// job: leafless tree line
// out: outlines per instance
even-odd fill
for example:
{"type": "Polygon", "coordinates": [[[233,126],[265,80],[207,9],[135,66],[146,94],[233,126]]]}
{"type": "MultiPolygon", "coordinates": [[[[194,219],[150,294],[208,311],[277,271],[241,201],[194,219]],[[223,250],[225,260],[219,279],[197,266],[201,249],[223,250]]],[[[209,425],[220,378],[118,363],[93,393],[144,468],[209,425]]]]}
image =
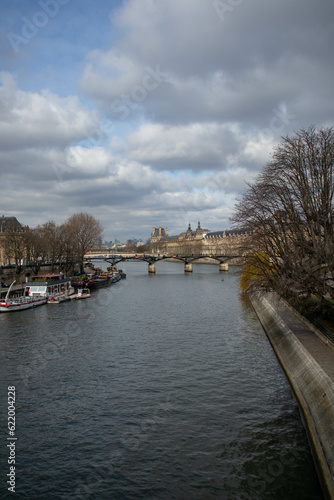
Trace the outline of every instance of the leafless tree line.
{"type": "Polygon", "coordinates": [[[265,286],[274,289],[282,296],[291,297],[297,302],[309,297],[316,297],[318,304],[329,306],[328,297],[333,297],[334,287],[334,209],[333,201],[334,193],[334,128],[310,128],[297,133],[292,137],[283,137],[281,143],[273,152],[271,161],[267,164],[236,205],[233,221],[252,230],[250,254],[244,269],[244,282],[256,287],[265,286]]]}
{"type": "Polygon", "coordinates": [[[98,243],[103,233],[103,229],[99,221],[89,214],[83,213],[79,213],[73,215],[67,219],[65,223],[58,225],[53,221],[49,221],[32,229],[26,226],[23,231],[16,226],[11,227],[6,236],[4,245],[6,257],[15,263],[15,267],[16,273],[20,273],[22,269],[22,262],[28,263],[36,275],[40,269],[43,262],[49,263],[53,271],[57,267],[66,273],[73,271],[73,267],[75,263],[79,264],[81,272],[83,272],[84,255],[94,246],[98,243]]]}

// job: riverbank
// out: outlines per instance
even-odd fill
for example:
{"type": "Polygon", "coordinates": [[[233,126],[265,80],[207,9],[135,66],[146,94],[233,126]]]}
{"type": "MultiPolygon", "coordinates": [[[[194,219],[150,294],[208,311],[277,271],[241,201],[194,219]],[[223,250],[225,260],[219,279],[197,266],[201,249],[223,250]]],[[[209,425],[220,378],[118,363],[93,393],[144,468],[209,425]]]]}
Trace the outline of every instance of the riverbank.
{"type": "Polygon", "coordinates": [[[315,334],[314,327],[304,320],[273,293],[260,295],[253,295],[249,297],[252,304],[280,362],[295,393],[301,409],[310,441],[314,454],[316,465],[326,496],[330,499],[334,499],[334,352],[329,347],[328,339],[323,338],[320,332],[315,334]]]}

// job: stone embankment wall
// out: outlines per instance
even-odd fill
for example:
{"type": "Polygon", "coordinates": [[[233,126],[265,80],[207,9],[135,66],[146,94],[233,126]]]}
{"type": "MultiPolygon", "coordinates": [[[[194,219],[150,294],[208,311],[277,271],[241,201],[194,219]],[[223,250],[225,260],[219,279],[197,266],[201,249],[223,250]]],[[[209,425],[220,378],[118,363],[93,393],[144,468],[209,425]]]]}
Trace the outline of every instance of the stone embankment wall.
{"type": "Polygon", "coordinates": [[[317,468],[329,499],[334,499],[334,383],[287,326],[264,296],[258,297],[253,295],[250,299],[280,362],[288,378],[298,400],[303,413],[309,436],[315,456],[317,468]]]}

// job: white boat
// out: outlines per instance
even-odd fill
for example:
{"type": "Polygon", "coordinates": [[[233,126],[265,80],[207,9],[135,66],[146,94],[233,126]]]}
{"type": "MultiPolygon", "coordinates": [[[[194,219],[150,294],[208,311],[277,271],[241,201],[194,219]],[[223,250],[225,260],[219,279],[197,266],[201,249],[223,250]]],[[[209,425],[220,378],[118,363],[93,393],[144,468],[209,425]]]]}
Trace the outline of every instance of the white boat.
{"type": "Polygon", "coordinates": [[[82,289],[78,289],[78,291],[75,297],[76,300],[89,298],[90,296],[90,292],[89,288],[84,288],[82,289]]]}
{"type": "Polygon", "coordinates": [[[25,287],[26,294],[30,297],[41,296],[45,297],[47,302],[59,303],[64,301],[71,296],[75,292],[74,288],[71,284],[71,278],[65,278],[60,274],[48,274],[50,275],[36,276],[30,277],[30,281],[26,282],[25,287]]]}
{"type": "Polygon", "coordinates": [[[67,296],[60,296],[58,297],[53,297],[47,300],[47,303],[50,304],[59,304],[68,301],[70,301],[74,296],[73,297],[67,296]]]}
{"type": "Polygon", "coordinates": [[[0,313],[5,312],[10,312],[19,311],[39,306],[47,302],[47,297],[35,294],[34,296],[29,296],[25,290],[24,294],[16,297],[8,297],[15,282],[13,281],[8,290],[6,294],[5,298],[0,300],[0,313]]]}
{"type": "Polygon", "coordinates": [[[24,310],[44,304],[48,302],[55,303],[59,303],[68,300],[75,290],[71,283],[70,278],[64,278],[63,275],[49,274],[51,275],[35,276],[31,277],[29,282],[26,282],[24,291],[22,295],[15,297],[8,297],[15,282],[12,283],[7,292],[5,298],[0,300],[0,312],[8,312],[24,310]]]}

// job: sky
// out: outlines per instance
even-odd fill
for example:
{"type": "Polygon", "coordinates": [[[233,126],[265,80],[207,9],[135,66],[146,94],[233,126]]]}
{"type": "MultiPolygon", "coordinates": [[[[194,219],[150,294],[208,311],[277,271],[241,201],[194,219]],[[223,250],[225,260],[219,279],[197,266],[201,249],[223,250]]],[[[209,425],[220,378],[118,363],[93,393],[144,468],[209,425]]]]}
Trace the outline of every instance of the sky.
{"type": "Polygon", "coordinates": [[[168,227],[169,234],[177,234],[200,221],[203,228],[215,231],[229,228],[235,202],[264,166],[283,137],[310,126],[332,126],[334,122],[334,101],[333,96],[334,2],[329,0],[116,0],[0,0],[0,159],[1,215],[14,216],[23,224],[34,227],[50,220],[60,224],[75,213],[84,212],[97,217],[104,229],[104,240],[148,239],[153,227],[168,227]]]}

